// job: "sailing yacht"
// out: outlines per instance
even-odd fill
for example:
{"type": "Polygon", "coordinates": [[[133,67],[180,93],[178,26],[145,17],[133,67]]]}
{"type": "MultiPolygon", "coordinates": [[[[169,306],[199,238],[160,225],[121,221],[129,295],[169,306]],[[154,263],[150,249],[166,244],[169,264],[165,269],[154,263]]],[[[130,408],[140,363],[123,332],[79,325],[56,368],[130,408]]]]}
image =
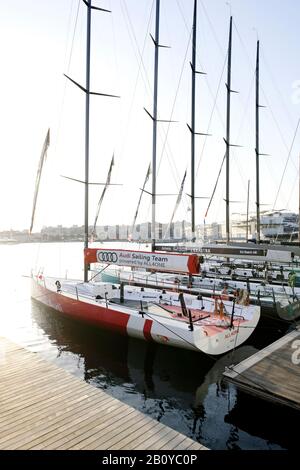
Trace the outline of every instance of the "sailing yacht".
{"type": "MultiPolygon", "coordinates": [[[[91,0],[85,2],[87,10],[87,41],[86,86],[81,88],[86,94],[85,157],[85,206],[84,279],[68,280],[57,277],[46,277],[42,271],[32,274],[32,297],[43,304],[52,308],[55,312],[92,325],[145,340],[215,355],[226,353],[246,341],[255,329],[260,317],[260,306],[249,305],[247,298],[237,302],[229,300],[227,296],[216,296],[212,299],[190,294],[182,294],[172,290],[156,289],[104,282],[89,278],[89,265],[98,262],[150,269],[156,272],[184,273],[190,275],[199,273],[199,257],[195,255],[174,254],[126,250],[98,249],[89,247],[89,218],[88,207],[89,185],[89,116],[90,84],[91,15],[92,9],[101,10],[91,4],[91,0]]],[[[156,0],[155,65],[155,91],[153,127],[155,136],[156,115],[158,50],[159,44],[159,13],[160,1],[156,0]]],[[[155,175],[156,162],[153,157],[152,171],[155,175]]],[[[155,200],[155,185],[153,195],[155,200]]]]}

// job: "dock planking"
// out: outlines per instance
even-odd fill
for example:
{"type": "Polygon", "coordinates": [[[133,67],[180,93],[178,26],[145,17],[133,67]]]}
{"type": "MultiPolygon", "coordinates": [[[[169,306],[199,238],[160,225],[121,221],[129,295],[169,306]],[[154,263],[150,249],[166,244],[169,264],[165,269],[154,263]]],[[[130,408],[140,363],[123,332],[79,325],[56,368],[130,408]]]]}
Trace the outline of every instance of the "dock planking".
{"type": "Polygon", "coordinates": [[[289,333],[278,340],[232,368],[225,371],[223,375],[226,380],[231,382],[241,389],[253,395],[258,396],[267,400],[289,406],[293,408],[300,409],[300,330],[298,325],[296,330],[289,333]]]}
{"type": "Polygon", "coordinates": [[[66,371],[42,359],[35,353],[29,351],[5,338],[0,337],[0,450],[96,450],[127,449],[157,450],[161,449],[202,450],[207,449],[197,442],[147,416],[115,398],[77,378],[66,371]]]}

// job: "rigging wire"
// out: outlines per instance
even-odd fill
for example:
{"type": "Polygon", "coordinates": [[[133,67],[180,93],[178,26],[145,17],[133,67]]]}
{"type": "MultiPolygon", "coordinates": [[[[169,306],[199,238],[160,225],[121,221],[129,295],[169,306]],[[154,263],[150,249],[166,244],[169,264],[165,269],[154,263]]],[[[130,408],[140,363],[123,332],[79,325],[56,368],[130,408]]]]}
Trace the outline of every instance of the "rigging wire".
{"type": "MultiPolygon", "coordinates": [[[[175,94],[171,111],[168,124],[166,133],[165,134],[165,138],[163,144],[159,161],[158,166],[158,173],[161,166],[163,155],[164,154],[167,141],[171,123],[170,121],[172,120],[178,95],[184,70],[185,68],[186,60],[190,44],[192,34],[191,30],[187,45],[182,65],[179,77],[177,88],[175,94]]],[[[177,176],[179,177],[179,175],[175,164],[175,168],[177,172],[177,176]]]]}
{"type": "Polygon", "coordinates": [[[224,54],[227,54],[226,48],[224,49],[221,44],[219,40],[212,22],[205,6],[203,1],[201,0],[200,0],[200,4],[201,4],[203,10],[211,29],[213,35],[217,45],[218,45],[220,52],[220,53],[223,58],[224,54]]]}
{"type": "MultiPolygon", "coordinates": [[[[264,88],[260,82],[260,88],[264,97],[265,101],[279,135],[282,142],[284,146],[288,153],[287,159],[289,159],[290,150],[287,144],[280,126],[271,106],[264,88]]],[[[251,61],[246,47],[237,27],[234,22],[234,26],[238,36],[246,55],[248,60],[248,64],[251,70],[253,69],[251,61]]],[[[270,70],[268,70],[271,77],[271,81],[273,82],[273,85],[279,95],[281,95],[279,90],[271,74],[270,70]]],[[[270,173],[272,173],[273,166],[268,163],[267,161],[267,165],[270,173]]],[[[299,169],[296,165],[292,159],[291,161],[292,163],[298,174],[299,173],[299,169]]],[[[262,54],[266,63],[267,68],[269,68],[265,59],[265,55],[262,49],[262,54]]],[[[276,201],[273,205],[275,206],[276,201]]],[[[284,172],[286,170],[286,166],[285,168],[284,172]]],[[[280,184],[281,187],[282,180],[280,184]]],[[[271,224],[269,222],[268,226],[271,224]]],[[[286,109],[285,107],[285,111],[287,111],[286,109]]],[[[277,199],[278,193],[276,197],[277,199]]],[[[282,102],[282,96],[281,99],[282,102]]],[[[287,167],[287,162],[286,165],[287,167]]]]}
{"type": "MultiPolygon", "coordinates": [[[[254,83],[255,74],[253,74],[249,89],[248,95],[246,101],[243,114],[237,134],[236,141],[238,141],[245,123],[247,112],[249,106],[250,98],[254,83]]],[[[204,219],[207,215],[212,202],[212,200],[216,191],[221,171],[224,163],[225,158],[224,156],[221,165],[220,170],[216,181],[208,207],[205,214],[204,219]]],[[[246,189],[246,183],[243,175],[238,161],[236,157],[236,153],[233,151],[233,157],[241,178],[241,181],[246,189]]],[[[228,54],[227,54],[224,63],[221,75],[215,100],[216,100],[218,95],[221,82],[225,67],[226,61],[228,54]]],[[[198,165],[197,170],[198,174],[199,167],[202,157],[206,142],[206,138],[203,146],[198,165]]],[[[209,132],[210,125],[214,109],[213,107],[209,123],[209,127],[207,132],[209,132]]]]}
{"type": "MultiPolygon", "coordinates": [[[[150,96],[152,97],[151,87],[146,68],[144,64],[143,57],[141,53],[131,19],[129,12],[126,5],[126,3],[124,0],[125,13],[123,8],[122,11],[124,18],[127,17],[126,25],[129,33],[131,32],[130,36],[131,40],[135,45],[135,56],[139,55],[141,67],[143,69],[145,76],[143,79],[145,86],[145,88],[150,96]],[[131,33],[133,37],[133,42],[132,40],[131,33]],[[136,52],[137,49],[137,54],[136,52]]],[[[171,168],[173,175],[174,180],[177,187],[179,190],[179,173],[177,169],[176,164],[173,158],[173,156],[166,139],[164,139],[162,129],[159,128],[158,131],[161,141],[164,141],[164,150],[170,160],[171,158],[173,162],[173,167],[171,164],[171,168]],[[177,173],[177,180],[174,172],[174,167],[177,173]]],[[[149,205],[148,211],[151,209],[149,205]]],[[[123,5],[121,2],[121,6],[123,5]]]]}
{"type": "MultiPolygon", "coordinates": [[[[265,102],[266,100],[267,107],[270,112],[275,125],[282,141],[287,151],[289,151],[289,148],[287,143],[286,142],[277,119],[275,115],[267,97],[267,95],[262,84],[260,82],[260,88],[264,96],[265,102]]],[[[252,72],[253,70],[252,62],[251,60],[248,52],[244,42],[234,21],[234,26],[239,39],[243,48],[245,52],[245,54],[248,60],[248,65],[250,68],[252,72]]],[[[261,51],[264,58],[265,60],[265,56],[263,52],[263,48],[261,46],[261,51]]],[[[294,164],[294,165],[296,169],[296,165],[294,164]]]]}
{"type": "MultiPolygon", "coordinates": [[[[236,137],[236,141],[237,143],[239,139],[245,124],[247,113],[247,111],[249,107],[251,94],[252,92],[255,80],[255,74],[254,72],[250,85],[248,95],[247,97],[245,106],[244,111],[236,137]]],[[[236,155],[234,148],[232,150],[232,155],[241,178],[245,191],[247,190],[247,183],[243,174],[237,158],[236,155]]]]}
{"type": "MultiPolygon", "coordinates": [[[[217,87],[216,93],[213,93],[212,89],[208,80],[205,75],[206,84],[208,88],[210,94],[213,100],[213,104],[208,123],[206,134],[209,134],[212,122],[213,117],[216,111],[223,127],[224,127],[224,120],[219,108],[217,101],[218,97],[221,87],[222,79],[224,74],[228,53],[228,51],[226,51],[225,57],[221,71],[220,78],[217,87]]],[[[224,56],[224,52],[218,40],[215,30],[206,10],[201,0],[201,4],[204,10],[205,15],[207,18],[212,32],[218,46],[220,50],[222,56],[224,56]]],[[[204,136],[204,140],[199,158],[197,167],[196,172],[196,176],[198,176],[200,166],[204,153],[208,139],[208,135],[204,136]]],[[[177,4],[185,25],[185,26],[188,31],[188,25],[178,0],[175,0],[177,4]]],[[[199,63],[202,68],[201,61],[197,50],[197,59],[199,63]]]]}
{"type": "MultiPolygon", "coordinates": [[[[178,0],[176,0],[177,5],[181,14],[184,24],[188,33],[190,32],[190,29],[184,15],[178,0]]],[[[207,77],[206,75],[204,76],[210,95],[214,102],[215,97],[215,93],[213,92],[207,77]]],[[[219,117],[220,121],[223,126],[225,125],[223,117],[218,106],[216,104],[216,110],[219,117]]],[[[196,54],[197,56],[197,60],[200,65],[200,66],[203,70],[203,65],[201,62],[201,61],[198,50],[196,54]]]]}
{"type": "Polygon", "coordinates": [[[293,184],[291,188],[290,194],[286,204],[286,207],[290,207],[289,206],[292,196],[294,196],[295,187],[297,183],[298,181],[299,183],[299,170],[298,172],[295,176],[295,178],[293,184]]]}
{"type": "Polygon", "coordinates": [[[76,14],[74,26],[70,50],[68,63],[67,68],[67,74],[69,74],[70,66],[73,53],[74,43],[75,39],[75,35],[77,27],[79,13],[80,5],[80,0],[78,0],[78,2],[76,14]]]}
{"type": "Polygon", "coordinates": [[[217,177],[210,200],[209,201],[208,208],[207,206],[206,212],[204,216],[204,220],[205,220],[208,214],[208,212],[210,208],[212,201],[216,191],[220,176],[222,171],[223,165],[225,161],[226,155],[226,153],[225,153],[223,158],[221,164],[217,177]]]}
{"type": "MultiPolygon", "coordinates": [[[[219,115],[219,117],[223,125],[224,125],[223,117],[222,117],[217,104],[217,100],[222,80],[222,77],[224,73],[226,63],[227,53],[224,61],[220,78],[215,96],[214,95],[208,81],[207,83],[210,93],[213,98],[213,106],[210,117],[208,127],[206,132],[208,135],[213,117],[216,108],[219,115]]],[[[201,161],[205,148],[208,136],[206,134],[202,148],[202,150],[197,168],[196,175],[198,174],[199,168],[201,161]]],[[[176,0],[178,8],[180,12],[187,31],[190,31],[188,26],[181,7],[178,0],[176,0]]],[[[211,27],[215,38],[220,48],[222,56],[223,52],[219,42],[218,42],[216,34],[211,22],[208,17],[208,19],[211,27]]],[[[189,43],[191,39],[192,30],[189,37],[189,43]]],[[[200,65],[201,65],[201,62],[198,54],[197,54],[200,65]]],[[[208,16],[206,10],[205,11],[206,16],[208,16]]]]}
{"type": "MultiPolygon", "coordinates": [[[[225,57],[218,84],[216,93],[214,99],[212,108],[211,113],[209,119],[208,125],[206,130],[206,134],[209,134],[215,110],[217,107],[217,101],[219,93],[221,88],[222,80],[224,73],[228,54],[228,52],[225,57]]],[[[196,176],[198,176],[199,169],[203,156],[208,139],[208,135],[205,135],[203,144],[201,152],[199,158],[196,172],[196,176]]],[[[222,125],[224,125],[224,123],[222,120],[222,125]]]]}
{"type": "Polygon", "coordinates": [[[288,154],[285,165],[284,170],[282,174],[278,190],[276,196],[273,206],[273,209],[271,210],[274,210],[279,194],[287,167],[291,154],[294,144],[297,134],[300,122],[300,120],[299,118],[297,125],[293,138],[288,154]]]}
{"type": "MultiPolygon", "coordinates": [[[[160,170],[164,154],[166,153],[173,175],[178,190],[180,190],[176,178],[180,178],[178,170],[175,162],[173,158],[173,155],[166,152],[166,147],[168,143],[168,137],[173,116],[174,112],[182,79],[184,70],[186,65],[186,60],[191,40],[192,35],[192,31],[191,29],[184,57],[181,68],[177,87],[173,101],[172,107],[167,127],[164,138],[159,160],[158,165],[157,173],[158,175],[160,170]],[[174,176],[174,170],[177,173],[174,176]],[[173,162],[173,167],[172,165],[173,162]]],[[[187,208],[189,204],[187,201],[187,197],[184,193],[184,198],[187,208]]],[[[149,203],[148,212],[150,209],[151,203],[149,203]]]]}
{"type": "MultiPolygon", "coordinates": [[[[113,50],[113,58],[111,61],[111,69],[114,70],[114,81],[113,85],[116,89],[120,90],[121,86],[121,75],[119,69],[119,65],[117,53],[117,49],[116,30],[113,11],[114,7],[111,0],[107,0],[109,1],[109,9],[112,13],[109,17],[111,25],[112,36],[113,50]]],[[[114,114],[113,123],[114,137],[113,141],[115,142],[114,146],[113,153],[116,153],[118,157],[117,160],[120,161],[121,159],[119,156],[119,151],[114,149],[117,148],[118,150],[121,131],[122,113],[122,104],[121,99],[117,99],[119,100],[114,100],[114,105],[116,108],[114,114]]]]}
{"type": "MultiPolygon", "coordinates": [[[[214,99],[212,110],[210,116],[207,130],[207,134],[209,133],[215,109],[217,108],[222,125],[224,125],[223,119],[220,115],[219,109],[217,105],[217,101],[220,89],[228,55],[228,51],[227,50],[223,65],[216,93],[214,99]]],[[[202,1],[200,0],[204,12],[209,24],[215,40],[219,48],[223,57],[224,52],[221,46],[214,28],[206,9],[202,1]]],[[[246,104],[245,109],[238,133],[238,137],[239,136],[243,127],[247,110],[254,81],[254,74],[253,77],[248,95],[246,104]]],[[[202,148],[198,162],[196,173],[198,175],[200,165],[202,160],[206,145],[208,136],[205,136],[204,142],[202,148]]],[[[246,184],[236,157],[235,153],[233,153],[234,158],[243,183],[246,188],[246,184]]],[[[182,15],[184,22],[187,28],[187,24],[182,11],[180,5],[177,0],[177,4],[180,11],[182,15]]]]}
{"type": "Polygon", "coordinates": [[[272,72],[269,63],[262,47],[261,54],[262,56],[264,61],[265,67],[271,79],[271,81],[278,95],[283,109],[284,109],[289,121],[292,128],[294,127],[294,123],[290,113],[287,107],[286,102],[284,99],[272,72]]]}
{"type": "MultiPolygon", "coordinates": [[[[133,110],[133,106],[136,94],[139,77],[143,68],[146,75],[146,70],[143,62],[143,58],[148,37],[150,29],[151,20],[152,20],[154,4],[154,0],[152,2],[152,3],[144,39],[141,53],[139,58],[138,65],[138,69],[135,81],[129,109],[128,117],[124,134],[122,145],[123,149],[121,150],[121,154],[123,153],[129,132],[128,131],[129,126],[133,110]]],[[[128,17],[128,11],[126,7],[126,2],[125,4],[126,11],[128,17]]],[[[122,10],[123,15],[125,20],[124,10],[122,10]]],[[[146,85],[145,81],[144,79],[144,85],[146,85]]],[[[128,26],[126,22],[127,30],[128,26]]],[[[128,30],[129,34],[131,32],[128,30]]],[[[136,43],[137,46],[137,40],[136,43]]],[[[122,2],[121,5],[122,7],[122,2]]],[[[130,34],[129,35],[131,38],[130,34]]]]}
{"type": "MultiPolygon", "coordinates": [[[[261,88],[264,96],[264,98],[267,104],[267,106],[271,113],[271,115],[277,129],[283,144],[288,153],[289,149],[289,148],[287,143],[285,139],[281,130],[281,128],[275,115],[268,100],[267,96],[263,88],[261,88]]],[[[295,163],[292,161],[293,164],[295,169],[298,170],[298,169],[295,163]]]]}
{"type": "MultiPolygon", "coordinates": [[[[64,106],[66,91],[66,81],[65,79],[61,103],[58,115],[57,136],[54,142],[54,149],[53,153],[56,154],[58,143],[59,137],[61,130],[62,115],[64,106]]],[[[75,2],[75,0],[73,0],[70,7],[68,18],[68,22],[66,38],[64,58],[64,63],[66,63],[67,59],[68,46],[71,29],[71,22],[73,14],[73,10],[75,2]]],[[[68,72],[70,66],[73,49],[74,40],[78,17],[80,4],[80,0],[78,0],[77,10],[75,19],[75,23],[71,42],[71,46],[69,58],[68,63],[68,72]]],[[[35,272],[37,269],[37,265],[41,250],[42,246],[41,245],[42,241],[38,241],[38,249],[36,254],[35,265],[35,272]]],[[[59,246],[59,259],[61,256],[61,246],[59,246]]],[[[60,266],[60,260],[59,263],[60,266]]]]}
{"type": "MultiPolygon", "coordinates": [[[[80,6],[81,0],[78,0],[77,10],[76,13],[73,31],[70,50],[67,65],[67,75],[69,75],[70,67],[72,58],[76,32],[78,21],[80,6]]],[[[60,136],[61,130],[62,118],[63,110],[65,102],[66,92],[67,83],[67,79],[65,76],[64,83],[63,93],[61,105],[59,113],[57,132],[56,145],[54,149],[54,153],[55,152],[57,147],[60,136]]],[[[67,54],[68,42],[67,40],[65,57],[65,61],[66,63],[67,54]]],[[[73,10],[73,4],[72,2],[72,7],[70,13],[70,18],[73,10]]],[[[73,0],[74,3],[75,0],[73,0]]]]}

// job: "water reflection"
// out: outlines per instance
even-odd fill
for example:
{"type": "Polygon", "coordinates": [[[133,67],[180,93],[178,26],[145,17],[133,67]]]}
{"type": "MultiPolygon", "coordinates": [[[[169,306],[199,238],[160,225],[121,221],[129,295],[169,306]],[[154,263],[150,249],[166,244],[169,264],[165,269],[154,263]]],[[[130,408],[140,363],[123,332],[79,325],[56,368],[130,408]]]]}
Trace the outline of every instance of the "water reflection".
{"type": "MultiPolygon", "coordinates": [[[[93,385],[103,389],[112,395],[160,421],[212,448],[278,448],[276,436],[272,436],[273,445],[263,436],[248,431],[228,417],[234,415],[234,410],[239,404],[239,395],[234,387],[222,381],[222,374],[226,367],[233,363],[237,363],[254,353],[257,349],[250,345],[243,346],[217,359],[189,351],[179,350],[153,343],[148,343],[98,329],[69,320],[35,301],[32,301],[32,318],[36,326],[56,352],[55,362],[74,373],[93,385]]],[[[48,350],[42,353],[48,358],[48,350]]]]}
{"type": "Polygon", "coordinates": [[[225,415],[224,420],[229,423],[251,435],[258,436],[268,443],[275,442],[283,448],[294,449],[298,449],[299,445],[298,433],[294,431],[298,428],[300,416],[300,412],[296,410],[266,401],[258,400],[254,397],[250,396],[239,390],[237,392],[237,399],[231,410],[225,415]]]}
{"type": "Polygon", "coordinates": [[[300,414],[293,411],[270,406],[265,402],[252,398],[237,391],[235,387],[222,381],[222,374],[226,366],[239,362],[284,334],[287,326],[281,323],[261,323],[245,345],[221,358],[211,358],[203,354],[140,341],[77,323],[61,316],[56,312],[30,299],[30,279],[21,277],[22,274],[29,274],[35,258],[39,257],[39,265],[48,266],[48,274],[57,273],[55,262],[57,252],[61,253],[60,260],[61,273],[68,269],[71,277],[71,270],[82,265],[82,247],[76,244],[44,244],[39,250],[37,245],[32,244],[9,247],[0,246],[1,263],[0,270],[0,280],[2,288],[0,319],[0,334],[7,336],[97,387],[104,389],[111,395],[213,449],[261,449],[294,447],[296,438],[292,434],[290,423],[294,426],[300,414]]]}

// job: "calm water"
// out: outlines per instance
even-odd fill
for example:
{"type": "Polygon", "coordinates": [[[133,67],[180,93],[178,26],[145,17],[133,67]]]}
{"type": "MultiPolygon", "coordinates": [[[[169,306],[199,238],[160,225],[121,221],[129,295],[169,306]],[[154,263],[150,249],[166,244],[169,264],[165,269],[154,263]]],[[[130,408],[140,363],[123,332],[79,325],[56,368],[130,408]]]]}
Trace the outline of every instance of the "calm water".
{"type": "Polygon", "coordinates": [[[77,243],[41,244],[0,245],[1,268],[0,272],[1,294],[0,335],[6,336],[86,381],[150,416],[213,449],[277,449],[296,448],[298,441],[293,429],[297,429],[300,413],[249,397],[221,380],[225,366],[239,362],[284,334],[286,326],[279,323],[275,325],[264,322],[255,332],[247,343],[228,355],[213,359],[201,354],[148,343],[112,334],[76,323],[61,316],[30,298],[30,281],[28,277],[31,269],[47,266],[43,273],[50,275],[65,275],[67,270],[68,278],[82,276],[82,245],[77,243]]]}

